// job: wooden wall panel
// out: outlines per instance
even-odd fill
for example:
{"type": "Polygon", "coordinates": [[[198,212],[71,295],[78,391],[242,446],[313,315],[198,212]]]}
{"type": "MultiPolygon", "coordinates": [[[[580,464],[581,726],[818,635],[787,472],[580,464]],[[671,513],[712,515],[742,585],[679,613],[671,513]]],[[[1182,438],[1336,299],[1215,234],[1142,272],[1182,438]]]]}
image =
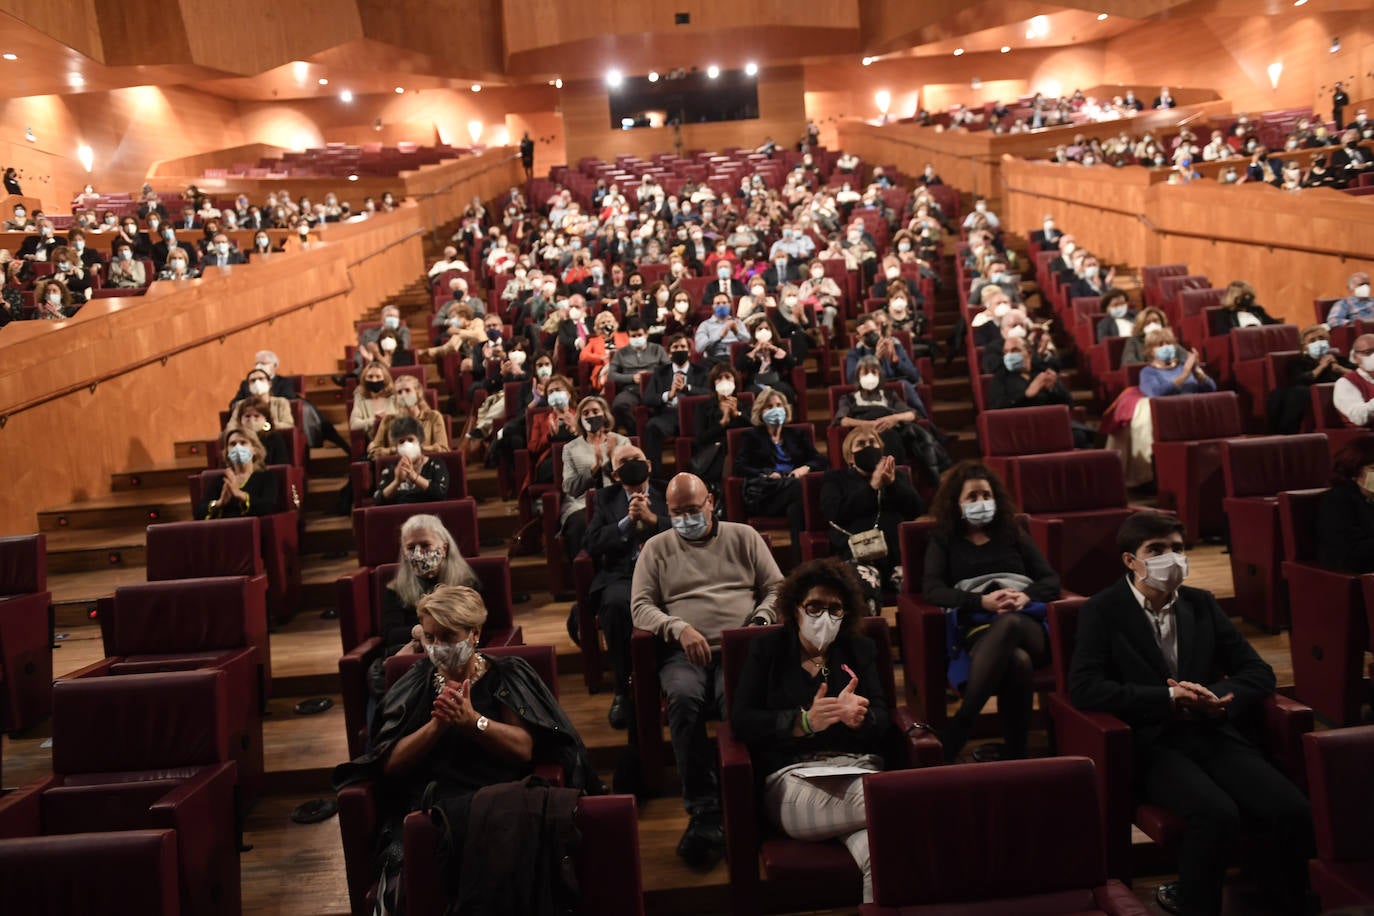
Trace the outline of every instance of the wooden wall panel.
{"type": "Polygon", "coordinates": [[[503,0],[350,0],[358,9],[367,38],[460,64],[464,67],[492,73],[501,73],[503,58],[503,0]]]}
{"type": "MultiPolygon", "coordinates": [[[[806,121],[802,67],[765,69],[759,80],[759,119],[754,120],[682,125],[681,132],[682,149],[718,149],[728,146],[750,147],[759,145],[770,135],[781,145],[791,144],[803,135],[806,121]]],[[[609,97],[604,83],[587,81],[564,86],[562,102],[567,162],[574,163],[588,155],[610,160],[620,153],[643,156],[674,149],[675,135],[672,128],[623,130],[614,130],[610,128],[609,97]]]]}

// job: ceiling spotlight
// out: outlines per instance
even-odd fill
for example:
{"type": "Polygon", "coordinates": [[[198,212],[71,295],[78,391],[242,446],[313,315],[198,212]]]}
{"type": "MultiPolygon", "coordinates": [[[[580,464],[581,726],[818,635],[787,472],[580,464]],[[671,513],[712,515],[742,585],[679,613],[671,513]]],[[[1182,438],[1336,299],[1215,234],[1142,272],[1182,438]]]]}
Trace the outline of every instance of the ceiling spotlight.
{"type": "Polygon", "coordinates": [[[612,88],[618,88],[623,82],[623,75],[621,71],[617,69],[611,69],[606,73],[605,80],[608,86],[612,88]]]}
{"type": "Polygon", "coordinates": [[[348,177],[348,181],[355,181],[359,180],[359,176],[355,173],[351,173],[348,177]]]}
{"type": "Polygon", "coordinates": [[[482,87],[480,83],[475,83],[471,85],[471,91],[475,93],[482,91],[482,87]]]}
{"type": "Polygon", "coordinates": [[[648,82],[655,83],[661,78],[657,71],[650,71],[647,75],[648,82]]]}
{"type": "Polygon", "coordinates": [[[962,56],[966,51],[962,48],[957,48],[953,51],[953,55],[957,57],[962,56]]]}
{"type": "Polygon", "coordinates": [[[1004,54],[1011,52],[1011,47],[1005,45],[1001,47],[1000,52],[1004,54]]]}
{"type": "Polygon", "coordinates": [[[759,69],[757,63],[751,61],[746,64],[744,70],[745,74],[750,77],[753,77],[757,75],[759,69]]]}
{"type": "Polygon", "coordinates": [[[13,61],[18,60],[18,55],[13,53],[3,53],[3,59],[7,61],[13,61]]]}
{"type": "Polygon", "coordinates": [[[1307,2],[1307,0],[1295,0],[1294,5],[1296,7],[1304,6],[1307,2]]]}
{"type": "Polygon", "coordinates": [[[1050,30],[1050,22],[1047,16],[1043,15],[1038,15],[1030,18],[1027,34],[1028,39],[1042,38],[1048,35],[1050,30]]]}
{"type": "Polygon", "coordinates": [[[561,78],[556,78],[554,82],[555,88],[559,89],[563,88],[563,82],[561,78]]]}
{"type": "Polygon", "coordinates": [[[329,83],[329,79],[325,78],[318,79],[318,84],[321,86],[327,86],[329,83]]]}
{"type": "Polygon", "coordinates": [[[868,56],[864,56],[861,61],[862,66],[869,66],[873,63],[874,58],[868,56]]]}
{"type": "Polygon", "coordinates": [[[74,73],[69,76],[69,82],[72,87],[83,87],[85,83],[84,77],[80,74],[74,73]]]}
{"type": "Polygon", "coordinates": [[[706,72],[709,79],[714,79],[718,78],[720,71],[719,67],[715,65],[709,65],[706,72]]]}
{"type": "Polygon", "coordinates": [[[1329,49],[1329,53],[1338,53],[1341,49],[1341,43],[1339,37],[1333,37],[1329,49]]]}
{"type": "MultiPolygon", "coordinates": [[[[1109,14],[1104,12],[1097,15],[1097,20],[1099,22],[1107,20],[1109,18],[1109,14]]],[[[1305,2],[1305,0],[1302,1],[1305,2]]]]}
{"type": "Polygon", "coordinates": [[[354,99],[353,93],[350,90],[346,89],[340,93],[340,100],[345,103],[352,103],[354,99]]]}
{"type": "Polygon", "coordinates": [[[396,94],[403,94],[405,90],[403,87],[397,86],[394,90],[396,94]]]}

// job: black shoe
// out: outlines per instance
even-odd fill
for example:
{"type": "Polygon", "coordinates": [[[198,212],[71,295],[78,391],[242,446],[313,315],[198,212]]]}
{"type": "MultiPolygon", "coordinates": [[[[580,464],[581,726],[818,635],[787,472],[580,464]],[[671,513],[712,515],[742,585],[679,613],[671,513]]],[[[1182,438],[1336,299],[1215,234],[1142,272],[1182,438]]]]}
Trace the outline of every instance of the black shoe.
{"type": "Polygon", "coordinates": [[[629,725],[631,704],[624,694],[616,693],[608,713],[608,722],[613,729],[620,730],[626,729],[629,725]]]}
{"type": "Polygon", "coordinates": [[[570,609],[566,622],[566,629],[569,636],[573,643],[580,647],[579,619],[579,610],[578,606],[575,602],[570,609]]]}
{"type": "Polygon", "coordinates": [[[694,814],[677,847],[677,853],[690,867],[708,867],[712,862],[725,848],[725,841],[720,814],[694,814]]]}
{"type": "Polygon", "coordinates": [[[1179,882],[1171,882],[1160,885],[1156,890],[1155,899],[1158,905],[1167,912],[1177,916],[1182,913],[1182,907],[1179,897],[1179,882]]]}
{"type": "Polygon", "coordinates": [[[979,745],[973,750],[972,756],[975,762],[983,763],[987,762],[998,761],[1004,759],[1004,745],[994,742],[990,742],[979,745]]]}

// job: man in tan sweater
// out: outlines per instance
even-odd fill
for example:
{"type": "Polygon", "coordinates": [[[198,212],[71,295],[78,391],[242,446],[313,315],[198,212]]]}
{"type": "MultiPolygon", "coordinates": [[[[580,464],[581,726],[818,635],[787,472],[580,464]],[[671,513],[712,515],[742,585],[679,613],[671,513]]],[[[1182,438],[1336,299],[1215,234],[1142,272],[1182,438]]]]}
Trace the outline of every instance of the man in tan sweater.
{"type": "Polygon", "coordinates": [[[671,740],[690,821],[676,852],[691,865],[703,864],[725,847],[715,764],[707,739],[705,724],[707,716],[725,717],[723,675],[718,652],[722,630],[748,625],[773,623],[776,591],[783,578],[767,544],[753,527],[715,520],[712,496],[699,477],[683,473],[672,478],[665,493],[673,530],[660,533],[646,542],[636,562],[631,587],[631,609],[634,625],[662,637],[659,678],[667,698],[671,740]]]}

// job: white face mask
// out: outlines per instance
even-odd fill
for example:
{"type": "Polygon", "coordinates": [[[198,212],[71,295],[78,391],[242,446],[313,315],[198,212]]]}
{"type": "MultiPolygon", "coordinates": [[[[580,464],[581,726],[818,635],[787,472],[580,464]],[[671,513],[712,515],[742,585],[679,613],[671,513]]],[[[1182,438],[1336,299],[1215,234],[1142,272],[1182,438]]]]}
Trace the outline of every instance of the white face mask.
{"type": "Polygon", "coordinates": [[[1146,336],[1157,330],[1162,330],[1162,325],[1158,322],[1149,322],[1143,328],[1143,334],[1146,336]]]}
{"type": "Polygon", "coordinates": [[[1163,555],[1150,557],[1144,560],[1145,572],[1141,579],[1142,583],[1162,592],[1173,593],[1188,575],[1188,560],[1185,554],[1171,552],[1163,555]]]}
{"type": "Polygon", "coordinates": [[[267,393],[270,388],[270,383],[262,379],[254,379],[249,384],[248,388],[250,393],[256,396],[261,396],[267,393]]]}
{"type": "Polygon", "coordinates": [[[1015,325],[1004,332],[1004,337],[1009,338],[1023,338],[1027,336],[1027,329],[1022,325],[1015,325]]]}
{"type": "Polygon", "coordinates": [[[381,350],[387,353],[393,352],[396,348],[396,338],[387,337],[380,340],[379,345],[381,350]]]}
{"type": "Polygon", "coordinates": [[[871,391],[876,389],[880,383],[880,378],[877,374],[867,373],[859,376],[859,384],[862,389],[866,391],[871,391]]]}
{"type": "Polygon", "coordinates": [[[761,343],[767,343],[771,341],[772,337],[772,332],[766,328],[760,328],[755,335],[756,340],[761,343]]]}
{"type": "Polygon", "coordinates": [[[900,275],[900,268],[894,266],[886,268],[885,273],[886,278],[890,280],[897,279],[900,275]]]}
{"type": "Polygon", "coordinates": [[[522,350],[513,350],[509,355],[510,361],[517,367],[523,366],[527,358],[527,353],[522,350]]]}
{"type": "Polygon", "coordinates": [[[823,613],[816,617],[812,617],[804,612],[799,614],[799,630],[804,639],[813,647],[820,652],[827,650],[838,634],[844,619],[833,617],[828,613],[823,613]]]}
{"type": "Polygon", "coordinates": [[[401,456],[411,461],[415,461],[419,459],[422,453],[421,446],[416,442],[412,440],[408,440],[401,443],[397,446],[397,453],[401,456]]]}
{"type": "Polygon", "coordinates": [[[819,268],[811,270],[810,274],[813,279],[821,279],[825,274],[824,268],[819,268]]]}
{"type": "Polygon", "coordinates": [[[728,397],[733,396],[735,389],[735,382],[731,379],[727,378],[716,381],[715,390],[718,395],[722,397],[728,397]]]}
{"type": "Polygon", "coordinates": [[[1371,287],[1369,283],[1365,283],[1354,288],[1353,295],[1357,298],[1370,298],[1371,287]]]}
{"type": "Polygon", "coordinates": [[[994,318],[998,319],[1000,321],[1010,310],[1010,305],[1006,303],[1001,303],[995,306],[992,313],[994,318]]]}
{"type": "Polygon", "coordinates": [[[979,501],[961,503],[961,513],[963,517],[969,524],[980,527],[989,524],[996,515],[996,502],[992,499],[981,499],[979,501]]]}
{"type": "Polygon", "coordinates": [[[1374,355],[1370,355],[1366,356],[1358,357],[1359,366],[1366,374],[1374,374],[1374,355]]]}

